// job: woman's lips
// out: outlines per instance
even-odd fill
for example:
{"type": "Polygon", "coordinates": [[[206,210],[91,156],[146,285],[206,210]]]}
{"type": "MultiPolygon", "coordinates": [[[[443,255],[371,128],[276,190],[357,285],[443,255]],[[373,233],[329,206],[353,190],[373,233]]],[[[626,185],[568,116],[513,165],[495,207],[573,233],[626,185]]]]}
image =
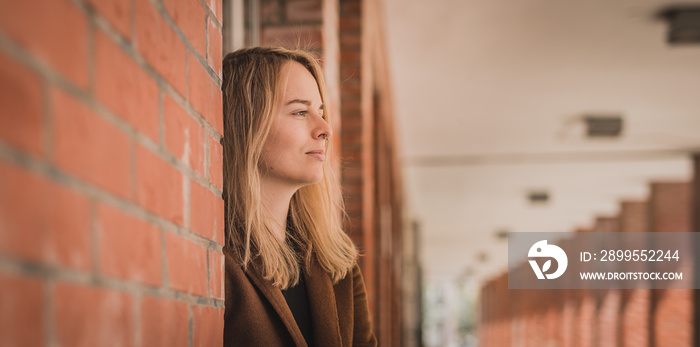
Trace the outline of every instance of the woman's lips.
{"type": "Polygon", "coordinates": [[[320,161],[325,161],[325,156],[324,151],[320,150],[316,151],[312,151],[305,153],[308,155],[320,161]]]}

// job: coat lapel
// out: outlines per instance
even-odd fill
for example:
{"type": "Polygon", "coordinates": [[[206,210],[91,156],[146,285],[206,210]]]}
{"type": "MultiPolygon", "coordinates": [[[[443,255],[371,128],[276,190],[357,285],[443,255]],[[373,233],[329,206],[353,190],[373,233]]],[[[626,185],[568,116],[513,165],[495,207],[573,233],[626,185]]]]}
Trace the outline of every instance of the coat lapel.
{"type": "Polygon", "coordinates": [[[317,346],[341,346],[341,338],[335,297],[333,285],[330,277],[322,268],[314,254],[308,271],[308,275],[305,279],[308,299],[313,329],[314,343],[317,346]]]}
{"type": "MultiPolygon", "coordinates": [[[[264,279],[262,275],[258,270],[260,267],[260,258],[256,258],[245,272],[252,282],[266,298],[281,319],[291,335],[293,340],[298,347],[308,347],[301,332],[298,327],[292,314],[280,289],[272,285],[269,281],[264,279]]],[[[309,296],[310,300],[312,297],[310,294],[309,296]]]]}

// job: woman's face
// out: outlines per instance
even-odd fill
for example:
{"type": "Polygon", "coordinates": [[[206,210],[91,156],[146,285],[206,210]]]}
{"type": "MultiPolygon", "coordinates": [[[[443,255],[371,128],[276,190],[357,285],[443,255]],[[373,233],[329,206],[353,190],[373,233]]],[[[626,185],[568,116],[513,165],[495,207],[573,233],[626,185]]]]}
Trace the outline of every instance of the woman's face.
{"type": "Polygon", "coordinates": [[[316,81],[309,71],[299,63],[293,62],[283,68],[281,75],[279,98],[276,105],[276,112],[273,117],[270,133],[263,146],[261,165],[263,176],[263,183],[292,187],[296,189],[306,185],[319,182],[323,176],[323,163],[326,157],[326,142],[325,137],[331,137],[331,130],[324,116],[323,105],[316,81]]]}

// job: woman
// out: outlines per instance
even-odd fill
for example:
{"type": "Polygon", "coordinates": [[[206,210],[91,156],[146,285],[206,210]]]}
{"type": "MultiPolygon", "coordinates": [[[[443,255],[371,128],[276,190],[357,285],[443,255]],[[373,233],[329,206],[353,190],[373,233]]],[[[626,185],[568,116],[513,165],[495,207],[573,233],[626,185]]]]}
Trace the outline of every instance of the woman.
{"type": "Polygon", "coordinates": [[[224,130],[224,197],[226,201],[227,241],[224,251],[226,261],[224,346],[376,346],[376,340],[370,326],[364,283],[356,260],[359,253],[341,226],[342,209],[338,185],[329,166],[329,139],[332,134],[330,118],[326,109],[325,89],[321,69],[317,61],[308,53],[277,48],[249,48],[228,54],[223,62],[224,130]]]}

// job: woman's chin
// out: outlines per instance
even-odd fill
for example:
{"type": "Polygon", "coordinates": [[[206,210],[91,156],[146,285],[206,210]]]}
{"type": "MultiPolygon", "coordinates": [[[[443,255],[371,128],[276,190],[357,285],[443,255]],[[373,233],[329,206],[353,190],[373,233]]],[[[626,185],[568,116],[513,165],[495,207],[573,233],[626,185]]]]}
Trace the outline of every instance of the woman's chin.
{"type": "Polygon", "coordinates": [[[311,185],[319,183],[323,178],[323,173],[321,172],[318,174],[316,174],[308,177],[305,181],[306,184],[304,185],[311,185]]]}

